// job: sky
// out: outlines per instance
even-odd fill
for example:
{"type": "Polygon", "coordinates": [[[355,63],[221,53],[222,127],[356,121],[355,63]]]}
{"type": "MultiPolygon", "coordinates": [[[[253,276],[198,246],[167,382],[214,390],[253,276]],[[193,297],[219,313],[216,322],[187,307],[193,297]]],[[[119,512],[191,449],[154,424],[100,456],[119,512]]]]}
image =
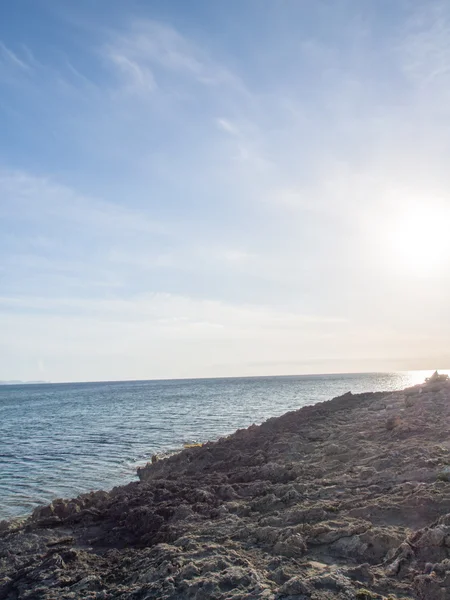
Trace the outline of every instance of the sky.
{"type": "Polygon", "coordinates": [[[212,2],[208,0],[6,0],[0,3],[0,380],[76,381],[292,374],[450,368],[450,4],[445,0],[232,0],[212,2]]]}

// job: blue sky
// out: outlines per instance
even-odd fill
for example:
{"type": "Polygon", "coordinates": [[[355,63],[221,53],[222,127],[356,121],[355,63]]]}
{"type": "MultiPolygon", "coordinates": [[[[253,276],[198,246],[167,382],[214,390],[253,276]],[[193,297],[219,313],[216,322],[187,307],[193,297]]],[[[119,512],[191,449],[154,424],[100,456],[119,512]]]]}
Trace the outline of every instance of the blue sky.
{"type": "Polygon", "coordinates": [[[450,367],[449,268],[450,48],[450,5],[442,1],[325,0],[129,1],[16,0],[0,4],[0,378],[62,381],[363,371],[450,367]]]}

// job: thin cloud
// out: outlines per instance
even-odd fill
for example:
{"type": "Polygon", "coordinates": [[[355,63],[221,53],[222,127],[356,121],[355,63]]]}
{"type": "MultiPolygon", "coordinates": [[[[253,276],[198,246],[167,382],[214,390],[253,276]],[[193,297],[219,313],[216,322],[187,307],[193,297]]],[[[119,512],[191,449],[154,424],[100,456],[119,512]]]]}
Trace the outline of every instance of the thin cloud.
{"type": "Polygon", "coordinates": [[[242,263],[250,261],[256,257],[255,253],[250,253],[246,251],[234,249],[231,249],[224,251],[223,256],[225,260],[234,263],[242,263]]]}
{"type": "Polygon", "coordinates": [[[2,56],[4,60],[8,61],[11,66],[17,67],[27,72],[30,68],[30,65],[23,60],[15,53],[2,42],[0,40],[0,56],[2,56]]]}
{"type": "Polygon", "coordinates": [[[66,186],[56,183],[48,178],[34,176],[21,171],[14,171],[2,169],[0,173],[0,194],[3,200],[0,212],[7,216],[14,216],[19,219],[30,219],[39,220],[51,218],[55,218],[72,223],[77,223],[87,228],[95,228],[100,232],[106,230],[119,230],[164,234],[164,226],[151,218],[143,212],[99,199],[82,195],[66,186]]]}
{"type": "Polygon", "coordinates": [[[227,119],[222,118],[218,118],[217,120],[217,124],[220,129],[233,136],[235,136],[240,137],[241,133],[240,129],[231,121],[227,119]]]}
{"type": "Polygon", "coordinates": [[[151,70],[147,67],[141,65],[136,61],[131,59],[124,55],[111,52],[109,55],[111,61],[123,75],[125,79],[125,89],[129,92],[140,93],[144,92],[145,93],[154,91],[158,87],[155,81],[155,78],[151,70]]]}
{"type": "Polygon", "coordinates": [[[450,69],[449,65],[450,55],[450,17],[447,3],[439,1],[429,3],[424,7],[417,8],[408,20],[403,32],[403,36],[398,45],[400,58],[405,73],[417,84],[421,87],[443,83],[448,86],[450,82],[450,69]]]}
{"type": "Polygon", "coordinates": [[[139,20],[132,23],[129,28],[118,34],[113,32],[110,43],[103,47],[103,55],[117,68],[133,80],[136,88],[141,87],[148,91],[159,86],[159,71],[164,71],[185,76],[203,85],[212,86],[224,85],[243,90],[244,86],[238,77],[221,64],[215,61],[203,50],[198,47],[171,26],[153,20],[139,20]]]}
{"type": "Polygon", "coordinates": [[[292,313],[261,305],[237,305],[224,302],[165,293],[152,293],[128,299],[91,299],[67,297],[58,298],[36,297],[0,297],[0,307],[18,310],[31,309],[46,313],[62,312],[76,315],[85,314],[100,316],[104,319],[119,318],[120,320],[133,321],[143,319],[148,319],[163,323],[171,322],[198,323],[214,323],[221,327],[226,327],[258,330],[261,327],[268,329],[296,329],[316,324],[345,324],[348,320],[338,317],[292,313]]]}

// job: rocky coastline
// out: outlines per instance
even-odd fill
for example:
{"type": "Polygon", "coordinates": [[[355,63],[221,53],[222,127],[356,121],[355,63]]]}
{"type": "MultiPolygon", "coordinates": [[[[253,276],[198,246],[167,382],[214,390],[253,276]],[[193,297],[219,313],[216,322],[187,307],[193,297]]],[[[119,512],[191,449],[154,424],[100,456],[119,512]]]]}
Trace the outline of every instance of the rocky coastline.
{"type": "Polygon", "coordinates": [[[156,461],[139,470],[140,481],[107,492],[98,491],[36,509],[26,521],[0,522],[0,600],[100,599],[229,600],[413,600],[450,600],[450,382],[434,380],[402,391],[385,393],[350,394],[285,414],[200,447],[192,447],[164,460],[156,461]]]}

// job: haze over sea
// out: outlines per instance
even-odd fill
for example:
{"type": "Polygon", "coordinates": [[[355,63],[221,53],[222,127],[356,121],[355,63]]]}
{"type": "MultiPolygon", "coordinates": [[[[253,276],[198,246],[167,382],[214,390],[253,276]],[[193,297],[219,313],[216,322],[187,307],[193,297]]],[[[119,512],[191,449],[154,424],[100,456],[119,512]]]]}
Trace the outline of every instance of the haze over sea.
{"type": "Polygon", "coordinates": [[[330,375],[152,381],[17,385],[0,386],[0,519],[26,514],[39,504],[48,503],[56,497],[70,497],[95,489],[108,489],[136,478],[136,467],[150,459],[152,454],[179,449],[185,443],[212,440],[247,426],[304,406],[329,399],[350,390],[354,393],[400,389],[422,381],[429,372],[411,371],[402,373],[342,374],[330,375]]]}

